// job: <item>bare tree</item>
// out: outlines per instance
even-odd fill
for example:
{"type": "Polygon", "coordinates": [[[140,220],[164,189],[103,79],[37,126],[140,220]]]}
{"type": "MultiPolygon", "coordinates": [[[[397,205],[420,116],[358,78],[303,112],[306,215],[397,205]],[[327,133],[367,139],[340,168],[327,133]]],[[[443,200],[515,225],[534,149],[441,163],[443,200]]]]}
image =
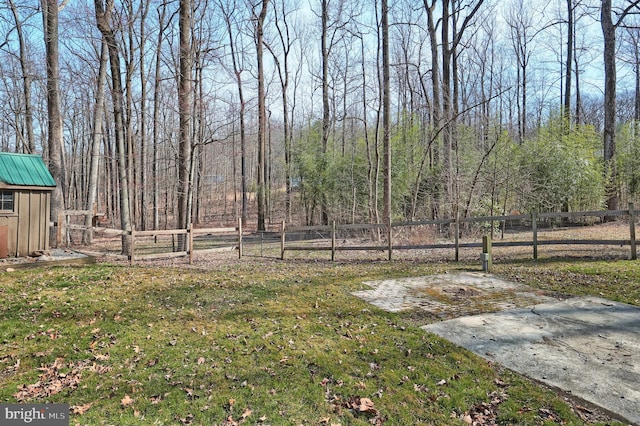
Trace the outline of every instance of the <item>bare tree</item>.
{"type": "Polygon", "coordinates": [[[268,170],[266,166],[266,120],[264,68],[263,49],[264,23],[268,8],[269,0],[260,0],[261,7],[258,15],[257,15],[255,31],[257,55],[258,79],[258,168],[257,187],[258,216],[257,229],[260,231],[266,229],[265,222],[266,210],[266,192],[267,174],[268,170]]]}
{"type": "Polygon", "coordinates": [[[140,127],[139,131],[140,135],[140,162],[137,168],[137,179],[140,183],[140,217],[139,222],[143,231],[147,229],[149,196],[147,189],[149,187],[148,170],[148,153],[149,149],[148,145],[147,114],[147,83],[148,77],[146,73],[146,61],[147,53],[145,47],[147,37],[146,32],[146,21],[149,10],[149,0],[145,0],[141,2],[139,30],[139,65],[140,87],[141,92],[139,113],[140,117],[140,127]]]}
{"type": "Polygon", "coordinates": [[[563,105],[563,113],[567,120],[567,124],[570,120],[571,110],[571,93],[572,71],[574,48],[575,24],[574,20],[575,10],[574,0],[566,0],[567,12],[567,36],[565,70],[565,85],[563,105]]]}
{"type": "MultiPolygon", "coordinates": [[[[435,16],[436,0],[432,0],[430,5],[427,0],[423,0],[428,22],[428,30],[430,43],[431,61],[432,112],[431,115],[432,128],[437,129],[434,139],[441,139],[442,113],[442,101],[440,76],[439,43],[437,36],[437,20],[435,16]]],[[[431,212],[432,217],[437,218],[440,212],[441,182],[434,182],[431,212]]],[[[440,166],[441,160],[440,143],[438,142],[430,144],[431,152],[430,159],[434,169],[440,166]]],[[[417,179],[415,187],[415,197],[418,193],[419,181],[417,179]]],[[[427,159],[425,151],[422,163],[427,159]]]]}
{"type": "Polygon", "coordinates": [[[369,135],[369,123],[366,112],[369,107],[369,101],[367,95],[367,59],[365,47],[364,34],[360,34],[361,70],[361,74],[362,86],[361,90],[362,94],[363,130],[365,142],[367,162],[367,191],[368,197],[367,201],[368,213],[368,218],[371,223],[379,223],[378,194],[379,162],[377,145],[371,139],[369,135]]]}
{"type": "Polygon", "coordinates": [[[224,16],[227,32],[229,39],[229,46],[234,77],[238,93],[239,111],[240,154],[241,184],[241,195],[242,199],[241,212],[241,221],[246,225],[248,216],[247,179],[247,170],[246,161],[247,157],[246,146],[246,128],[245,119],[246,103],[244,93],[242,76],[243,70],[239,51],[237,45],[239,36],[232,26],[232,22],[235,15],[235,2],[227,2],[226,4],[221,2],[220,7],[224,16]]]}
{"type": "Polygon", "coordinates": [[[612,0],[602,0],[601,7],[601,25],[604,42],[604,72],[605,76],[604,99],[604,118],[603,137],[605,172],[607,179],[607,196],[606,205],[609,210],[614,210],[618,209],[619,189],[615,157],[616,147],[615,137],[616,113],[616,29],[623,24],[624,18],[635,9],[638,9],[639,1],[624,1],[624,8],[613,11],[612,0]]]}
{"type": "MultiPolygon", "coordinates": [[[[111,26],[113,0],[107,0],[105,5],[102,0],[94,0],[97,25],[108,47],[110,64],[113,113],[115,128],[115,140],[119,189],[120,215],[121,229],[126,232],[131,230],[131,223],[129,189],[129,185],[127,169],[127,150],[125,144],[125,127],[123,113],[123,95],[119,52],[115,34],[111,26]]],[[[122,237],[122,253],[128,255],[131,241],[130,236],[125,232],[122,237]]]]}
{"type": "MultiPolygon", "coordinates": [[[[329,36],[329,0],[322,0],[321,13],[321,47],[322,69],[322,136],[322,159],[321,170],[326,169],[326,162],[327,148],[329,137],[331,123],[329,97],[329,55],[330,51],[329,47],[330,41],[328,40],[329,36]]],[[[322,223],[326,226],[329,222],[327,201],[327,197],[324,188],[321,195],[321,209],[322,223]]]]}
{"type": "Polygon", "coordinates": [[[287,4],[286,0],[281,0],[279,4],[274,1],[274,23],[277,34],[277,38],[282,49],[282,60],[280,60],[276,51],[270,42],[265,45],[271,54],[274,61],[280,82],[283,116],[283,132],[285,160],[285,217],[287,221],[291,221],[292,199],[292,178],[291,161],[292,139],[293,127],[291,123],[289,99],[290,68],[292,48],[296,39],[287,16],[289,11],[286,10],[287,4]]]}
{"type": "MultiPolygon", "coordinates": [[[[192,13],[191,0],[180,0],[179,7],[179,51],[178,101],[179,115],[179,145],[178,168],[178,221],[177,225],[179,229],[186,229],[190,221],[190,188],[191,184],[192,112],[193,97],[192,90],[192,66],[193,58],[191,38],[192,13]]],[[[178,249],[180,251],[186,249],[186,239],[182,239],[178,249]]]]}
{"type": "MultiPolygon", "coordinates": [[[[59,215],[64,209],[64,192],[63,149],[62,116],[60,104],[59,67],[58,22],[58,15],[59,9],[57,0],[42,0],[44,32],[46,52],[47,84],[48,138],[49,169],[57,185],[52,194],[51,201],[50,217],[53,222],[58,222],[58,226],[63,226],[63,223],[59,223],[59,215]]],[[[57,233],[52,229],[50,241],[51,245],[55,247],[62,242],[56,237],[62,233],[57,233]]]]}
{"type": "Polygon", "coordinates": [[[622,59],[632,67],[634,76],[634,112],[633,117],[636,122],[640,121],[640,28],[636,27],[626,28],[624,38],[626,46],[626,49],[624,49],[625,55],[622,59]]]}
{"type": "MultiPolygon", "coordinates": [[[[101,44],[100,62],[95,91],[95,101],[93,115],[93,130],[91,136],[91,145],[90,150],[91,154],[90,173],[86,205],[86,208],[92,212],[96,212],[96,203],[98,195],[99,161],[100,163],[100,145],[102,141],[103,133],[103,117],[105,110],[104,90],[106,82],[106,75],[108,59],[108,47],[104,39],[101,44]]],[[[92,232],[85,232],[82,240],[86,243],[91,243],[92,232]]],[[[86,226],[92,226],[92,220],[91,216],[87,216],[86,221],[86,226]]]]}
{"type": "Polygon", "coordinates": [[[18,38],[19,58],[22,75],[24,103],[24,110],[26,134],[26,142],[24,150],[30,153],[35,153],[35,139],[33,129],[33,111],[31,97],[31,87],[32,79],[31,72],[28,65],[28,60],[26,50],[26,41],[23,33],[22,22],[17,8],[13,0],[8,1],[14,19],[16,32],[18,38]]]}
{"type": "Polygon", "coordinates": [[[529,7],[528,3],[523,0],[517,0],[510,12],[508,20],[512,44],[515,53],[517,69],[516,80],[517,139],[520,144],[523,144],[527,128],[527,91],[529,66],[532,55],[532,51],[531,44],[535,36],[535,32],[533,28],[533,17],[529,7]]]}
{"type": "Polygon", "coordinates": [[[566,19],[563,19],[567,29],[566,52],[564,60],[564,72],[563,111],[567,124],[573,123],[580,124],[581,120],[581,103],[580,52],[588,51],[589,49],[579,44],[579,22],[586,14],[586,8],[582,0],[566,0],[566,19]],[[575,102],[575,107],[572,114],[572,103],[575,102]],[[572,94],[575,87],[575,95],[572,94]]]}
{"type": "Polygon", "coordinates": [[[153,103],[152,150],[152,178],[153,182],[152,186],[153,202],[153,229],[156,230],[160,228],[160,213],[159,162],[160,116],[160,109],[161,79],[162,81],[161,71],[163,35],[166,23],[165,24],[166,8],[166,3],[163,3],[158,9],[158,32],[156,44],[154,78],[153,103]]]}
{"type": "MultiPolygon", "coordinates": [[[[390,228],[391,224],[392,209],[391,200],[391,126],[390,87],[389,37],[389,10],[387,0],[381,0],[381,18],[382,40],[382,93],[383,115],[383,179],[384,183],[383,196],[383,214],[386,225],[390,228]]],[[[391,256],[391,250],[388,255],[391,256]]]]}

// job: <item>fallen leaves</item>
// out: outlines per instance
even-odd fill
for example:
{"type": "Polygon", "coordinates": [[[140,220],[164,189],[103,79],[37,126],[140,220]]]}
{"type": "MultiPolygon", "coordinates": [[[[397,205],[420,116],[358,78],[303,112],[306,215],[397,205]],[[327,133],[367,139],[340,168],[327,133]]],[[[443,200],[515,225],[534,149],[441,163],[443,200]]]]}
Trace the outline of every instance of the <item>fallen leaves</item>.
{"type": "Polygon", "coordinates": [[[543,421],[548,422],[559,423],[560,419],[560,418],[556,412],[550,409],[546,408],[540,408],[538,411],[538,415],[543,421]]]}
{"type": "Polygon", "coordinates": [[[357,412],[373,412],[378,413],[372,400],[368,398],[353,397],[346,404],[347,408],[353,409],[357,412]]]}
{"type": "Polygon", "coordinates": [[[96,360],[103,361],[107,360],[111,357],[110,356],[107,352],[107,354],[101,354],[97,353],[93,355],[96,360]]]}
{"type": "Polygon", "coordinates": [[[474,405],[471,409],[459,417],[465,424],[473,426],[486,425],[497,425],[497,417],[499,405],[508,398],[507,394],[502,392],[494,391],[488,395],[489,399],[489,402],[484,402],[474,405]]]}
{"type": "Polygon", "coordinates": [[[193,400],[194,399],[199,398],[199,394],[198,396],[193,389],[185,387],[181,389],[185,392],[187,399],[193,400]]]}
{"type": "MultiPolygon", "coordinates": [[[[13,364],[8,367],[4,368],[0,373],[1,374],[12,374],[16,372],[19,368],[21,364],[21,360],[19,357],[13,364]]],[[[9,355],[1,358],[2,362],[3,362],[8,359],[12,359],[13,357],[9,355]]]]}
{"type": "Polygon", "coordinates": [[[18,402],[23,402],[41,398],[46,398],[66,390],[73,390],[77,388],[80,381],[82,370],[89,367],[85,364],[74,365],[74,364],[65,365],[62,358],[57,358],[52,365],[40,367],[38,370],[42,372],[39,376],[36,383],[28,385],[22,385],[18,387],[18,392],[13,395],[18,402]]]}
{"type": "Polygon", "coordinates": [[[99,374],[104,374],[111,371],[112,367],[101,364],[92,363],[88,368],[89,371],[99,374]]]}
{"type": "MultiPolygon", "coordinates": [[[[111,371],[112,367],[86,360],[74,362],[65,363],[63,358],[57,358],[51,365],[44,365],[37,369],[41,372],[36,383],[30,384],[24,384],[18,387],[18,392],[13,395],[18,402],[22,402],[46,399],[53,395],[63,392],[71,392],[78,388],[81,380],[83,371],[87,371],[101,375],[111,371]]],[[[81,415],[85,413],[93,406],[95,402],[88,402],[90,403],[69,406],[71,414],[81,415]]]]}
{"type": "Polygon", "coordinates": [[[180,424],[185,425],[191,425],[193,422],[194,418],[193,414],[189,413],[184,417],[182,418],[176,417],[177,420],[179,420],[180,424]]]}
{"type": "Polygon", "coordinates": [[[125,395],[121,400],[121,406],[124,408],[126,408],[130,406],[134,403],[135,400],[128,395],[125,395]]]}
{"type": "Polygon", "coordinates": [[[52,340],[55,340],[60,338],[60,334],[54,329],[49,329],[45,330],[41,330],[36,333],[33,333],[25,337],[25,340],[33,340],[37,338],[37,336],[45,336],[52,340]]]}
{"type": "Polygon", "coordinates": [[[252,414],[252,410],[248,408],[247,407],[241,416],[242,421],[243,420],[247,418],[252,414]]]}
{"type": "Polygon", "coordinates": [[[88,404],[80,405],[76,405],[70,406],[70,411],[72,414],[81,415],[85,414],[93,405],[93,403],[86,403],[88,404]]]}
{"type": "Polygon", "coordinates": [[[252,415],[253,411],[249,408],[245,408],[241,415],[235,420],[232,413],[234,409],[234,407],[236,400],[232,398],[228,401],[227,409],[231,414],[228,415],[225,421],[222,422],[222,425],[227,426],[237,426],[243,423],[252,415]]]}
{"type": "Polygon", "coordinates": [[[344,405],[347,408],[353,410],[355,414],[362,414],[370,417],[369,422],[375,426],[379,426],[384,423],[384,419],[376,408],[374,403],[371,399],[357,396],[353,396],[348,398],[344,405]]]}

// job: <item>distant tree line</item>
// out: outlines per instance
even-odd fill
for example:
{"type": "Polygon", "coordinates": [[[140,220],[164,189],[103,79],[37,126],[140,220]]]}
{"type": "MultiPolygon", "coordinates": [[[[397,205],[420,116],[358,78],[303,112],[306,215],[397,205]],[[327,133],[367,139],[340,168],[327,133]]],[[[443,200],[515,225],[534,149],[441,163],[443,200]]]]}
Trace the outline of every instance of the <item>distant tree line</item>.
{"type": "Polygon", "coordinates": [[[640,1],[622,0],[511,1],[479,0],[368,1],[358,0],[97,0],[91,1],[9,0],[0,6],[0,146],[1,150],[42,154],[59,184],[52,203],[52,219],[60,209],[89,209],[107,213],[114,226],[143,230],[241,220],[262,230],[282,220],[295,223],[345,223],[459,217],[533,211],[566,211],[611,208],[640,197],[640,1]]]}

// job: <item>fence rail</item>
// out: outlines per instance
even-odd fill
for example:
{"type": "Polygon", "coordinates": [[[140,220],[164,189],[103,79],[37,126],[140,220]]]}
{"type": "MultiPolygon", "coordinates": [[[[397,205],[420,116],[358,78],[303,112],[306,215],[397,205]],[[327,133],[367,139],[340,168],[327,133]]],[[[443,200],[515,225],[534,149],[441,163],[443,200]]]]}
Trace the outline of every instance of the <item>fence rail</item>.
{"type": "Polygon", "coordinates": [[[338,225],[334,224],[314,227],[310,226],[290,226],[283,222],[281,226],[281,238],[280,257],[284,260],[286,252],[301,251],[331,251],[331,261],[335,260],[336,252],[342,251],[363,250],[387,251],[389,260],[393,259],[393,250],[440,249],[454,249],[455,261],[459,261],[459,249],[483,247],[482,242],[460,242],[460,228],[466,224],[477,223],[490,224],[490,229],[494,228],[495,223],[504,223],[508,221],[530,221],[531,239],[523,241],[493,241],[492,245],[498,247],[532,247],[534,260],[538,258],[538,247],[553,245],[609,245],[630,246],[630,259],[637,259],[637,245],[635,233],[635,224],[637,217],[632,202],[627,210],[590,211],[580,212],[538,213],[513,215],[444,219],[392,223],[388,226],[383,224],[361,225],[338,225]],[[545,221],[561,219],[575,222],[580,219],[596,217],[602,220],[614,217],[627,217],[629,224],[629,239],[539,239],[540,225],[545,221]],[[424,226],[425,225],[436,225],[453,227],[453,242],[422,244],[393,244],[393,231],[408,227],[424,226]],[[382,230],[388,230],[386,244],[370,245],[337,245],[337,233],[341,230],[382,230]],[[329,232],[330,245],[303,245],[292,243],[287,243],[287,235],[295,232],[329,232]]]}
{"type": "Polygon", "coordinates": [[[135,264],[135,260],[152,259],[172,257],[189,256],[189,264],[193,264],[193,256],[194,252],[204,253],[230,249],[228,248],[215,248],[195,249],[194,240],[197,236],[216,235],[233,235],[237,243],[238,255],[241,259],[243,255],[243,232],[241,220],[238,220],[238,227],[204,228],[194,228],[191,223],[187,229],[159,230],[155,230],[139,231],[133,230],[126,232],[130,237],[129,252],[128,256],[131,265],[135,264]],[[154,237],[154,239],[160,236],[169,236],[173,238],[178,237],[178,247],[185,250],[175,250],[170,252],[162,251],[157,253],[145,254],[136,254],[136,242],[140,242],[144,238],[154,237]],[[181,241],[180,236],[183,236],[181,241]]]}
{"type": "Polygon", "coordinates": [[[88,234],[82,237],[84,240],[91,241],[93,237],[93,229],[91,226],[87,226],[85,221],[87,216],[93,216],[93,212],[89,210],[64,210],[59,213],[56,225],[57,241],[69,248],[71,241],[71,236],[70,231],[74,230],[81,231],[88,234]],[[82,217],[82,224],[72,223],[72,217],[82,217]]]}
{"type": "MultiPolygon", "coordinates": [[[[268,246],[277,252],[278,239],[280,259],[284,259],[286,253],[300,252],[329,252],[332,262],[338,252],[355,251],[387,252],[388,260],[392,260],[394,251],[445,249],[453,251],[455,262],[459,260],[461,249],[483,248],[480,236],[490,235],[493,247],[530,247],[532,257],[537,260],[539,246],[610,246],[629,247],[629,258],[637,260],[637,244],[635,230],[637,214],[630,202],[628,210],[549,213],[541,213],[399,222],[388,224],[335,224],[316,226],[299,226],[282,223],[279,231],[270,234],[268,246]],[[616,226],[617,235],[601,235],[584,238],[580,235],[559,236],[548,232],[560,229],[578,229],[565,224],[587,224],[602,223],[612,218],[622,218],[628,221],[628,232],[616,226]],[[400,241],[402,236],[410,235],[415,227],[431,227],[439,229],[436,233],[440,238],[440,232],[450,235],[446,240],[422,241],[400,241]],[[500,231],[504,234],[508,224],[521,230],[510,234],[507,239],[493,239],[494,233],[500,231]],[[363,241],[354,245],[346,235],[376,235],[375,240],[363,241]],[[470,229],[481,229],[475,235],[475,240],[468,238],[462,239],[460,235],[469,235],[470,229]],[[550,223],[562,226],[549,227],[550,223]]],[[[191,225],[186,229],[131,231],[108,230],[110,235],[130,235],[129,251],[126,255],[131,264],[138,260],[187,256],[192,264],[194,253],[208,253],[237,249],[239,258],[243,257],[245,242],[255,244],[253,233],[245,234],[240,219],[236,227],[205,228],[195,228],[191,225]]],[[[260,257],[265,235],[260,233],[260,257]]]]}

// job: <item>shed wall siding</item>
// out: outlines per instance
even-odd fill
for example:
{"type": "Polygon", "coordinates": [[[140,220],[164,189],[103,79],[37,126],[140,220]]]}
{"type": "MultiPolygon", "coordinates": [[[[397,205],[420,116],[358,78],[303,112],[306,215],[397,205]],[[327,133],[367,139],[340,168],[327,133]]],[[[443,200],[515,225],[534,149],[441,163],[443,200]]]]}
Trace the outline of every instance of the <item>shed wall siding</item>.
{"type": "Polygon", "coordinates": [[[48,231],[49,213],[50,191],[26,191],[14,190],[14,213],[0,215],[0,226],[8,226],[8,252],[9,256],[21,257],[31,255],[33,252],[47,250],[49,240],[48,231]]]}
{"type": "Polygon", "coordinates": [[[3,214],[0,218],[0,226],[7,226],[7,242],[8,256],[16,256],[17,240],[18,218],[16,214],[9,215],[3,214]]]}
{"type": "Polygon", "coordinates": [[[16,256],[20,257],[30,255],[28,251],[29,247],[31,226],[30,203],[31,194],[27,192],[20,192],[15,194],[17,200],[16,207],[16,211],[18,214],[18,225],[16,237],[17,239],[17,243],[16,256]]]}

